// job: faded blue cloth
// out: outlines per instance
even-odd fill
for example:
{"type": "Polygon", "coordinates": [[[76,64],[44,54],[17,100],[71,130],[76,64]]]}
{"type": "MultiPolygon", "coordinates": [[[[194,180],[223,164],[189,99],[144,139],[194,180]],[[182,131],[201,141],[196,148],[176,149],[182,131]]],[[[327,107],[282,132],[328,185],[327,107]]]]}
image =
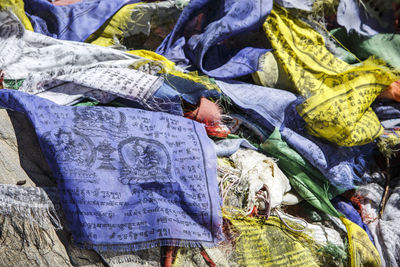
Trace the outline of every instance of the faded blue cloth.
{"type": "Polygon", "coordinates": [[[228,157],[238,151],[240,147],[246,148],[249,149],[257,150],[258,149],[251,144],[245,139],[222,139],[224,140],[219,140],[215,142],[215,147],[217,156],[220,157],[228,157]]]}
{"type": "Polygon", "coordinates": [[[251,117],[256,122],[264,126],[269,131],[268,136],[273,132],[276,127],[280,127],[284,120],[284,114],[287,106],[292,102],[296,100],[296,96],[292,93],[284,90],[277,89],[260,86],[237,81],[222,81],[218,80],[217,83],[221,90],[225,94],[237,105],[244,111],[243,113],[251,117]]]}
{"type": "Polygon", "coordinates": [[[377,115],[382,125],[385,129],[389,129],[398,128],[400,127],[400,103],[391,100],[381,99],[377,99],[372,105],[372,107],[374,111],[377,115]]]}
{"type": "Polygon", "coordinates": [[[374,245],[374,240],[371,234],[367,225],[363,222],[361,217],[357,210],[356,210],[351,202],[345,198],[341,196],[334,197],[331,201],[335,208],[340,212],[345,215],[345,217],[354,223],[358,225],[363,229],[365,230],[368,235],[370,240],[374,245]]]}
{"type": "MultiPolygon", "coordinates": [[[[259,57],[269,51],[262,46],[256,47],[250,47],[255,44],[249,43],[249,37],[246,37],[251,31],[260,29],[266,18],[272,8],[272,0],[192,0],[182,13],[173,30],[164,40],[161,45],[157,48],[156,52],[175,62],[180,66],[184,66],[193,65],[204,73],[211,77],[222,78],[233,78],[249,74],[258,70],[258,61],[259,57]]],[[[265,34],[260,34],[259,38],[265,38],[265,34]]]]}
{"type": "Polygon", "coordinates": [[[323,174],[330,182],[333,185],[342,192],[348,190],[353,189],[357,186],[368,182],[372,179],[371,176],[374,166],[373,154],[375,145],[372,143],[361,146],[346,147],[340,146],[325,140],[308,134],[306,128],[306,124],[301,116],[297,113],[296,106],[303,101],[300,97],[288,106],[285,112],[285,119],[281,127],[280,131],[284,140],[323,174]]]}
{"type": "Polygon", "coordinates": [[[356,185],[364,183],[371,179],[370,172],[372,168],[372,152],[375,145],[371,144],[357,147],[341,147],[322,139],[309,135],[305,128],[305,122],[298,114],[295,108],[301,99],[297,100],[295,95],[287,91],[259,86],[233,81],[228,82],[218,81],[217,83],[225,94],[249,116],[258,124],[272,133],[275,127],[280,127],[280,131],[283,139],[304,158],[307,160],[325,176],[329,180],[330,184],[334,186],[341,192],[354,188],[356,185]]]}
{"type": "Polygon", "coordinates": [[[213,143],[207,136],[204,125],[179,116],[130,108],[59,106],[45,99],[17,91],[4,89],[0,91],[0,107],[6,108],[25,113],[34,127],[42,150],[57,181],[61,201],[69,227],[77,244],[84,247],[89,247],[101,250],[137,250],[159,245],[170,246],[213,246],[219,240],[221,229],[220,201],[216,174],[216,156],[213,143]]]}
{"type": "Polygon", "coordinates": [[[176,115],[183,116],[182,102],[181,101],[180,94],[174,90],[167,83],[163,83],[157,91],[147,100],[145,104],[128,99],[119,97],[113,101],[113,104],[120,106],[133,107],[131,108],[147,109],[161,111],[167,113],[176,115]]]}
{"type": "Polygon", "coordinates": [[[391,100],[383,99],[377,99],[372,105],[372,107],[374,111],[380,120],[399,119],[400,117],[400,103],[391,100]]]}
{"type": "Polygon", "coordinates": [[[177,115],[183,116],[183,110],[181,105],[182,103],[180,98],[180,94],[176,91],[170,86],[164,82],[161,86],[153,95],[150,99],[148,105],[153,106],[151,107],[156,107],[158,111],[161,111],[172,114],[177,115]]]}
{"type": "Polygon", "coordinates": [[[200,83],[195,82],[178,76],[171,75],[167,75],[165,81],[169,85],[186,101],[194,105],[197,105],[201,97],[212,98],[219,98],[221,94],[218,90],[207,89],[207,87],[200,83]]]}
{"type": "Polygon", "coordinates": [[[375,19],[371,15],[367,13],[363,6],[359,4],[358,0],[341,0],[338,7],[337,12],[337,21],[339,25],[344,26],[348,31],[354,31],[362,35],[369,36],[374,35],[378,33],[388,32],[389,33],[394,31],[394,23],[393,12],[390,10],[386,10],[381,16],[381,22],[375,19]]]}
{"type": "Polygon", "coordinates": [[[35,32],[43,34],[57,39],[83,42],[93,33],[97,30],[122,7],[127,4],[141,2],[138,0],[87,0],[64,6],[56,6],[47,0],[24,0],[24,5],[25,11],[31,22],[35,32]]]}

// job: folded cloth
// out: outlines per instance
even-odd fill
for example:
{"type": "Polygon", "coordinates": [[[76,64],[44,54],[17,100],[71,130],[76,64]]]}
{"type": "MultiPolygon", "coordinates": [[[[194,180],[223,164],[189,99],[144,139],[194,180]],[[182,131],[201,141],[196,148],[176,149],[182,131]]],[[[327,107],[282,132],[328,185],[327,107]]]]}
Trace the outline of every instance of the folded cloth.
{"type": "Polygon", "coordinates": [[[242,147],[242,148],[246,148],[256,150],[256,148],[245,139],[221,139],[223,140],[218,140],[215,142],[215,146],[216,152],[218,157],[228,157],[235,153],[236,152],[242,147]]]}
{"type": "Polygon", "coordinates": [[[153,51],[160,45],[162,41],[172,30],[182,10],[178,5],[178,0],[171,0],[167,1],[158,1],[154,3],[143,3],[142,1],[138,3],[126,5],[113,15],[111,19],[104,23],[103,26],[90,36],[84,41],[94,44],[104,46],[119,45],[121,44],[129,49],[145,49],[153,51]]]}
{"type": "Polygon", "coordinates": [[[365,266],[378,267],[382,266],[380,257],[379,253],[369,238],[367,234],[361,227],[349,220],[344,217],[341,217],[342,222],[346,227],[349,246],[350,266],[365,266]]]}
{"type": "MultiPolygon", "coordinates": [[[[347,49],[358,58],[361,60],[364,60],[371,56],[374,56],[378,58],[382,59],[391,66],[396,68],[400,68],[400,57],[398,53],[398,49],[400,45],[400,35],[391,33],[379,33],[373,36],[369,37],[364,36],[360,35],[356,32],[347,33],[344,28],[338,28],[331,31],[331,34],[347,49]]],[[[346,58],[343,60],[349,63],[355,63],[352,61],[348,62],[346,58]]]]}
{"type": "Polygon", "coordinates": [[[285,9],[274,6],[264,25],[264,29],[271,44],[278,62],[283,68],[293,85],[293,90],[300,94],[306,100],[297,106],[297,111],[307,123],[307,129],[312,135],[326,139],[341,146],[356,146],[369,143],[382,134],[383,129],[376,115],[370,106],[377,96],[393,82],[399,79],[399,74],[381,64],[379,60],[370,59],[357,66],[350,65],[338,59],[326,49],[323,37],[309,25],[290,14],[285,9]]]}
{"type": "Polygon", "coordinates": [[[23,25],[25,29],[32,31],[33,31],[33,28],[31,23],[29,19],[25,13],[24,6],[24,1],[22,0],[2,0],[0,3],[0,10],[9,9],[16,15],[23,25]]]}
{"type": "Polygon", "coordinates": [[[25,6],[25,11],[30,19],[34,29],[34,31],[57,39],[76,41],[83,42],[93,33],[98,29],[115,13],[126,4],[138,2],[140,0],[115,0],[111,1],[105,0],[100,0],[84,1],[62,6],[55,6],[47,0],[24,0],[25,6]]]}
{"type": "Polygon", "coordinates": [[[25,30],[16,16],[11,11],[0,11],[0,67],[5,73],[5,79],[24,79],[31,75],[46,72],[51,72],[59,75],[67,70],[72,70],[83,67],[91,68],[102,67],[128,67],[135,62],[143,59],[142,57],[126,53],[115,49],[88,44],[54,39],[37,33],[25,30]]]}
{"type": "Polygon", "coordinates": [[[221,228],[220,201],[216,176],[216,156],[212,141],[207,137],[203,124],[177,116],[129,108],[59,106],[45,99],[13,90],[3,89],[0,93],[0,106],[26,114],[34,127],[41,147],[57,182],[61,201],[69,227],[76,243],[81,246],[95,248],[99,250],[137,250],[159,245],[170,246],[213,246],[219,240],[221,228]]]}
{"type": "Polygon", "coordinates": [[[392,9],[392,1],[380,0],[341,0],[337,10],[337,20],[338,24],[345,27],[349,31],[354,31],[358,34],[362,35],[369,36],[384,32],[393,32],[395,24],[392,9]]]}
{"type": "Polygon", "coordinates": [[[384,99],[378,99],[373,103],[372,107],[377,115],[382,124],[385,129],[400,128],[400,103],[384,99]]]}
{"type": "Polygon", "coordinates": [[[290,183],[302,198],[321,211],[333,216],[339,217],[343,215],[336,210],[329,200],[338,194],[337,188],[331,186],[326,178],[318,170],[314,168],[295,151],[288,146],[282,139],[278,129],[276,129],[261,147],[268,155],[278,159],[278,165],[290,180],[290,183]]]}
{"type": "Polygon", "coordinates": [[[24,80],[19,90],[40,96],[62,105],[71,105],[84,98],[91,98],[103,103],[107,103],[119,96],[133,101],[153,110],[164,111],[180,115],[183,113],[180,105],[181,101],[177,92],[163,82],[164,78],[150,74],[154,67],[158,70],[158,66],[149,64],[148,71],[131,69],[130,65],[145,60],[141,57],[113,49],[88,44],[59,40],[24,30],[17,18],[10,12],[0,12],[0,29],[9,29],[0,32],[0,69],[4,70],[6,78],[12,79],[23,78],[24,80]],[[39,63],[32,64],[32,60],[39,63]]]}
{"type": "Polygon", "coordinates": [[[372,243],[374,240],[369,230],[367,225],[363,222],[361,217],[357,210],[354,207],[350,201],[341,196],[338,196],[331,200],[333,204],[337,210],[345,215],[347,219],[348,219],[362,228],[368,235],[368,236],[372,243]]]}
{"type": "Polygon", "coordinates": [[[164,40],[162,44],[155,51],[182,66],[193,65],[209,76],[219,78],[232,78],[252,73],[256,71],[258,67],[258,58],[267,51],[263,45],[258,48],[249,46],[251,38],[245,35],[261,26],[272,7],[272,0],[243,0],[239,1],[231,0],[192,0],[182,13],[173,30],[164,40]],[[238,39],[234,42],[231,42],[233,37],[238,39]],[[244,38],[248,42],[243,42],[244,38]]]}
{"type": "Polygon", "coordinates": [[[392,184],[389,196],[383,213],[382,218],[378,218],[380,210],[380,206],[384,192],[384,188],[377,183],[373,183],[366,185],[360,187],[358,191],[361,197],[362,213],[362,217],[365,218],[364,222],[368,223],[368,227],[375,240],[375,244],[379,252],[383,266],[389,266],[398,267],[400,262],[400,228],[398,223],[398,219],[400,215],[400,183],[396,182],[395,184],[392,184]]]}
{"type": "Polygon", "coordinates": [[[334,186],[342,192],[355,187],[353,186],[370,181],[370,173],[373,166],[372,153],[375,145],[369,144],[363,146],[347,147],[341,147],[334,144],[308,134],[306,129],[304,120],[300,117],[296,110],[298,103],[294,94],[287,91],[259,86],[235,81],[216,81],[223,92],[255,122],[263,129],[272,133],[276,127],[280,128],[280,132],[284,141],[313,166],[320,171],[325,178],[334,186]]]}
{"type": "Polygon", "coordinates": [[[278,217],[272,216],[267,220],[263,218],[255,218],[234,216],[227,214],[223,216],[232,224],[233,229],[238,233],[235,242],[235,248],[236,256],[239,266],[325,266],[338,266],[341,261],[323,251],[323,246],[315,239],[316,231],[308,231],[307,226],[304,226],[304,222],[295,219],[289,220],[285,218],[283,223],[278,217]]]}
{"type": "Polygon", "coordinates": [[[371,175],[372,171],[376,165],[373,159],[373,154],[376,147],[375,143],[370,143],[365,145],[348,147],[339,146],[317,137],[310,135],[307,130],[305,121],[301,118],[296,109],[297,105],[303,100],[300,98],[288,106],[285,112],[285,119],[280,129],[282,138],[302,156],[306,159],[315,167],[320,170],[323,175],[328,179],[330,183],[342,192],[351,189],[361,184],[365,184],[371,180],[371,175]]]}

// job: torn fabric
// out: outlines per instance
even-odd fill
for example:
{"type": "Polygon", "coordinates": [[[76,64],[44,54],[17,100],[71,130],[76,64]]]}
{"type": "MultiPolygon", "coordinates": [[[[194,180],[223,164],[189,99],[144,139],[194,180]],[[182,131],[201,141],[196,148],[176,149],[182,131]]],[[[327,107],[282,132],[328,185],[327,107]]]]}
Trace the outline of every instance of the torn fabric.
{"type": "Polygon", "coordinates": [[[400,228],[398,223],[398,219],[400,215],[400,211],[399,207],[400,201],[400,184],[397,182],[392,185],[389,197],[387,201],[386,206],[381,219],[378,218],[382,197],[384,194],[384,187],[376,183],[372,183],[367,185],[361,186],[358,191],[361,197],[362,211],[362,216],[373,236],[382,261],[382,266],[389,266],[398,267],[400,260],[399,251],[400,253],[400,228]]]}
{"type": "MultiPolygon", "coordinates": [[[[54,226],[55,229],[61,229],[62,227],[56,212],[55,206],[44,189],[37,187],[23,187],[15,185],[4,184],[0,184],[0,215],[12,217],[12,220],[28,221],[30,224],[34,223],[43,228],[49,228],[54,226]]],[[[50,187],[48,190],[52,191],[50,187]]]]}
{"type": "Polygon", "coordinates": [[[111,19],[104,24],[100,29],[88,37],[87,42],[94,44],[103,46],[122,45],[130,49],[144,49],[154,51],[173,28],[182,10],[177,4],[177,0],[170,0],[151,3],[138,3],[126,5],[113,15],[111,19]]]}
{"type": "MultiPolygon", "coordinates": [[[[246,212],[251,212],[254,206],[257,206],[259,210],[272,209],[279,207],[285,199],[285,196],[291,189],[288,179],[275,162],[273,158],[270,158],[256,151],[248,149],[240,149],[229,157],[240,173],[239,181],[247,190],[243,193],[247,195],[247,199],[246,212]]],[[[238,186],[236,183],[233,188],[238,186]]]]}

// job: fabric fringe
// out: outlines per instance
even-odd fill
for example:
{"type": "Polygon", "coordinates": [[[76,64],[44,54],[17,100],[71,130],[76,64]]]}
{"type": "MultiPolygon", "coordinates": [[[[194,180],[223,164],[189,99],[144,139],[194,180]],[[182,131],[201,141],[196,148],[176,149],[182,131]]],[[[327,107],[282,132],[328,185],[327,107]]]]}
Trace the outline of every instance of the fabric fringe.
{"type": "Polygon", "coordinates": [[[126,252],[130,252],[148,249],[161,246],[185,247],[188,248],[212,248],[217,247],[217,243],[204,242],[198,241],[183,240],[169,239],[165,239],[163,240],[156,240],[144,242],[135,243],[127,244],[115,244],[109,245],[103,244],[92,244],[75,242],[75,245],[83,249],[92,249],[96,251],[103,252],[111,251],[126,252]]]}
{"type": "Polygon", "coordinates": [[[17,220],[26,221],[26,220],[31,224],[36,224],[45,229],[48,229],[53,226],[55,230],[62,230],[62,225],[54,207],[48,207],[44,208],[42,207],[38,208],[22,206],[14,206],[8,205],[6,206],[0,206],[0,213],[1,215],[10,217],[17,220]]]}
{"type": "MultiPolygon", "coordinates": [[[[52,227],[56,230],[61,230],[62,226],[61,222],[57,215],[56,207],[60,206],[56,202],[56,206],[55,206],[45,190],[43,188],[31,187],[22,187],[11,185],[2,184],[0,187],[0,214],[7,217],[11,218],[12,221],[26,221],[31,225],[35,224],[42,228],[47,229],[52,227]]],[[[48,191],[56,191],[56,188],[52,189],[49,188],[48,191]]],[[[55,196],[54,192],[52,194],[55,196]]]]}
{"type": "Polygon", "coordinates": [[[399,154],[400,150],[400,136],[394,132],[394,133],[387,134],[381,135],[378,139],[377,145],[379,150],[385,157],[391,159],[389,158],[395,157],[399,154]]]}

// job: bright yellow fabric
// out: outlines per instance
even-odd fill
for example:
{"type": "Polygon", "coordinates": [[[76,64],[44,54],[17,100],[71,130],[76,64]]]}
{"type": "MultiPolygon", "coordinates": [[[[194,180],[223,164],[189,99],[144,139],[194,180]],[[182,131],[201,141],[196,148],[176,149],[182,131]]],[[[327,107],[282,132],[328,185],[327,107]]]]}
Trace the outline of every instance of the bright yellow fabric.
{"type": "Polygon", "coordinates": [[[163,56],[151,51],[145,50],[134,50],[130,51],[127,51],[128,53],[142,57],[148,60],[139,61],[132,66],[136,69],[140,69],[144,67],[149,64],[153,66],[153,70],[156,65],[160,69],[158,73],[163,74],[168,74],[180,77],[184,79],[192,81],[204,85],[207,89],[212,90],[216,90],[220,92],[220,90],[216,83],[212,82],[207,76],[199,76],[197,72],[184,73],[176,69],[175,63],[169,60],[163,56]]]}
{"type": "Polygon", "coordinates": [[[29,19],[26,15],[24,9],[24,4],[23,0],[0,0],[0,9],[8,9],[10,8],[19,19],[24,26],[25,29],[28,30],[33,31],[33,28],[31,23],[29,19]]]}
{"type": "Polygon", "coordinates": [[[348,233],[348,237],[350,260],[350,267],[363,267],[367,266],[372,267],[377,267],[381,266],[380,255],[364,230],[356,224],[345,218],[341,217],[342,222],[346,227],[348,233]]]}
{"type": "Polygon", "coordinates": [[[144,3],[136,3],[127,5],[126,5],[113,15],[111,19],[107,22],[98,30],[96,32],[89,36],[86,42],[102,46],[110,46],[115,44],[115,40],[121,40],[124,35],[124,29],[128,28],[128,23],[132,21],[132,14],[137,6],[144,3]]]}
{"type": "Polygon", "coordinates": [[[399,77],[377,60],[369,59],[359,66],[352,66],[340,60],[330,53],[326,47],[322,36],[307,24],[292,16],[283,8],[275,6],[264,25],[264,30],[274,49],[275,56],[293,85],[295,91],[306,99],[303,104],[298,106],[297,110],[307,124],[307,128],[311,134],[328,140],[342,146],[352,146],[365,144],[372,141],[383,133],[383,129],[376,115],[370,107],[371,104],[375,99],[385,88],[399,77]]]}
{"type": "MultiPolygon", "coordinates": [[[[233,227],[234,233],[238,236],[234,242],[236,250],[236,256],[240,266],[322,266],[327,262],[322,262],[322,255],[317,253],[320,247],[306,234],[289,230],[277,217],[272,216],[267,220],[263,218],[258,218],[231,216],[225,213],[223,217],[228,218],[233,227]]],[[[293,228],[301,229],[303,227],[293,222],[286,222],[293,228]]]]}

